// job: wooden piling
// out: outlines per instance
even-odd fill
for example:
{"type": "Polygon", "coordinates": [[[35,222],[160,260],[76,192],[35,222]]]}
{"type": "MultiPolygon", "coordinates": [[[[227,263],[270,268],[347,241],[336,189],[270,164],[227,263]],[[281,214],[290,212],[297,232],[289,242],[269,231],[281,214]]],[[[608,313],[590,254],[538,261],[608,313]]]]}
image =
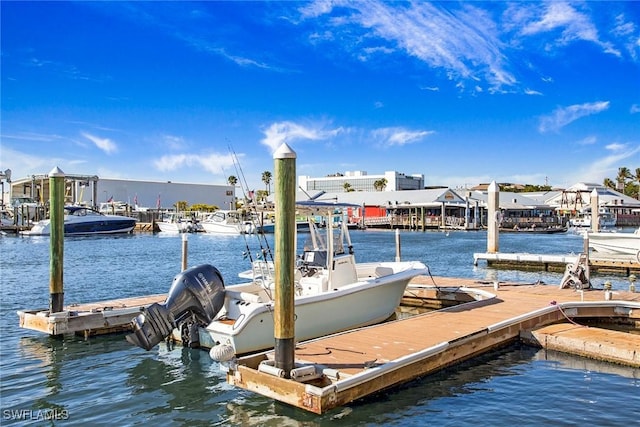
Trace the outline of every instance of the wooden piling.
{"type": "Polygon", "coordinates": [[[285,372],[285,378],[290,378],[290,372],[295,366],[295,310],[294,295],[295,241],[296,227],[295,222],[296,166],[296,153],[284,142],[274,154],[275,190],[275,232],[274,236],[275,246],[275,297],[274,320],[275,356],[275,367],[285,372]]]}
{"type": "Polygon", "coordinates": [[[56,167],[49,173],[50,227],[50,282],[49,286],[50,292],[50,313],[62,312],[64,307],[63,274],[64,234],[64,193],[65,175],[63,171],[56,167]]]}
{"type": "Polygon", "coordinates": [[[499,223],[498,219],[499,213],[499,188],[495,181],[492,181],[488,188],[488,198],[487,207],[488,211],[487,218],[487,253],[497,253],[499,250],[499,223]]]}
{"type": "Polygon", "coordinates": [[[599,212],[599,198],[598,193],[595,188],[590,195],[591,218],[591,222],[590,227],[592,232],[599,232],[600,230],[599,217],[600,219],[599,212]]]}
{"type": "Polygon", "coordinates": [[[188,255],[188,242],[187,233],[183,233],[182,236],[182,262],[181,266],[183,271],[187,270],[188,261],[187,263],[188,255]]]}

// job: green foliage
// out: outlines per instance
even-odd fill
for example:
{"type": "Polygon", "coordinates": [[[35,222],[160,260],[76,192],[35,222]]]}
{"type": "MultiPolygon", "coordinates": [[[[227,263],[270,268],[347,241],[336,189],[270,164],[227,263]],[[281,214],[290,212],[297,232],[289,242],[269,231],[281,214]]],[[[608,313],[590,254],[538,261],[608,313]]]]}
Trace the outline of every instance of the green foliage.
{"type": "Polygon", "coordinates": [[[603,185],[616,190],[628,196],[640,199],[640,168],[636,168],[633,173],[628,167],[618,167],[618,173],[615,179],[607,178],[604,179],[603,185]]]}
{"type": "Polygon", "coordinates": [[[193,211],[208,212],[213,212],[219,209],[220,208],[216,205],[200,204],[194,204],[188,209],[193,211]]]}

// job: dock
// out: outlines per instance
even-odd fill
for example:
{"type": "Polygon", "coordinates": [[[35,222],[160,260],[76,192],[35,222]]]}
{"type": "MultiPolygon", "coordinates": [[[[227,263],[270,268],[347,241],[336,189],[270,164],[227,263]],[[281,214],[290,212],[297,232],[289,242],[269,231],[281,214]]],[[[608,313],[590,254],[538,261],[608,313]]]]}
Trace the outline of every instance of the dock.
{"type": "Polygon", "coordinates": [[[228,366],[227,381],[233,385],[314,413],[319,414],[408,381],[424,376],[521,339],[544,348],[555,349],[633,367],[640,367],[640,335],[596,326],[585,326],[597,319],[626,325],[637,330],[640,325],[640,293],[615,291],[608,301],[603,290],[576,290],[541,284],[497,284],[479,283],[469,279],[433,278],[434,284],[423,276],[412,282],[411,290],[415,299],[422,292],[428,300],[436,293],[456,289],[480,295],[473,301],[440,310],[301,343],[295,349],[295,371],[286,379],[273,365],[274,351],[239,358],[228,366]]]}
{"type": "Polygon", "coordinates": [[[52,335],[75,334],[87,337],[129,331],[131,327],[131,321],[143,308],[157,302],[162,303],[166,298],[166,293],[153,295],[118,299],[82,304],[74,304],[64,307],[63,311],[52,313],[47,309],[38,309],[18,311],[20,327],[52,335]]]}
{"type": "MultiPolygon", "coordinates": [[[[432,373],[520,340],[527,344],[640,369],[640,293],[616,290],[607,295],[603,289],[574,290],[541,283],[532,284],[476,281],[472,279],[420,276],[413,279],[404,295],[402,306],[436,310],[296,344],[295,349],[295,367],[289,380],[274,365],[274,350],[241,357],[220,365],[227,373],[227,383],[317,414],[322,413],[403,383],[432,373]]],[[[47,309],[18,311],[21,327],[52,335],[75,334],[86,338],[97,335],[131,331],[131,320],[145,307],[155,302],[164,303],[166,293],[146,296],[70,305],[61,312],[51,314],[47,309]]],[[[206,331],[200,329],[201,343],[205,343],[206,331]]]]}
{"type": "MultiPolygon", "coordinates": [[[[486,261],[487,265],[494,268],[513,269],[536,271],[541,270],[555,272],[564,272],[566,268],[567,264],[573,264],[578,258],[579,254],[542,254],[520,253],[474,253],[474,265],[477,266],[480,259],[486,261]]],[[[640,274],[640,261],[634,255],[603,254],[589,253],[589,268],[591,272],[606,274],[606,273],[623,275],[640,274]]]]}

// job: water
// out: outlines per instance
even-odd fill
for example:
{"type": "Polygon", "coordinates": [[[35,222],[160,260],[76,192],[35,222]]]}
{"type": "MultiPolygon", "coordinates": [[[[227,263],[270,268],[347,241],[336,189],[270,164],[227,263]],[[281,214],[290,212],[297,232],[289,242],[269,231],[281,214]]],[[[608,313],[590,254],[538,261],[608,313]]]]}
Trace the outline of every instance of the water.
{"type": "MultiPolygon", "coordinates": [[[[0,319],[2,343],[0,350],[0,425],[122,425],[197,426],[220,425],[263,426],[484,425],[583,425],[634,425],[640,418],[640,370],[519,346],[509,347],[318,416],[227,385],[223,374],[205,351],[161,345],[149,352],[129,345],[121,334],[85,340],[71,335],[59,340],[18,327],[17,310],[48,307],[49,241],[47,237],[0,237],[1,286],[0,319]]],[[[181,265],[181,237],[144,234],[115,237],[78,237],[65,239],[64,296],[66,304],[166,292],[181,265]]],[[[401,232],[402,258],[424,261],[435,276],[465,277],[494,281],[543,282],[556,287],[562,274],[487,269],[483,262],[473,267],[473,252],[486,252],[486,232],[401,232]]],[[[219,268],[227,282],[233,283],[239,272],[248,268],[247,251],[254,257],[260,251],[253,238],[199,235],[188,235],[189,266],[208,262],[219,268]]],[[[500,236],[500,252],[580,253],[584,241],[577,235],[521,235],[512,233],[500,236]]],[[[391,231],[352,231],[352,237],[358,261],[391,260],[395,259],[395,235],[391,231]]],[[[591,282],[599,288],[605,280],[611,280],[614,289],[627,289],[628,283],[623,277],[594,276],[591,282]]]]}

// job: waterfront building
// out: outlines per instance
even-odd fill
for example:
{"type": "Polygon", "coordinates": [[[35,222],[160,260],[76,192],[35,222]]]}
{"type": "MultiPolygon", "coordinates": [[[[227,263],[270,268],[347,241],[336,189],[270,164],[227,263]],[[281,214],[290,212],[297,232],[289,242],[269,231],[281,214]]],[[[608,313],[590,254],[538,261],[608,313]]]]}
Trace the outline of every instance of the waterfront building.
{"type": "MultiPolygon", "coordinates": [[[[101,178],[94,175],[83,175],[65,174],[65,203],[84,205],[95,207],[105,203],[124,203],[135,209],[173,209],[177,202],[186,202],[188,206],[196,204],[203,204],[215,206],[221,209],[235,209],[235,187],[228,185],[223,185],[188,183],[180,183],[169,181],[149,181],[101,178]]],[[[47,174],[40,174],[11,182],[11,197],[27,197],[42,205],[46,205],[49,198],[49,178],[47,174]]]]}
{"type": "Polygon", "coordinates": [[[406,175],[402,173],[394,171],[388,171],[383,174],[370,175],[365,171],[347,171],[344,173],[338,173],[322,177],[298,176],[298,187],[308,192],[314,192],[323,191],[331,193],[353,192],[366,191],[391,191],[414,190],[420,190],[424,188],[424,175],[420,174],[406,175]],[[380,186],[381,181],[385,184],[380,186]]]}

